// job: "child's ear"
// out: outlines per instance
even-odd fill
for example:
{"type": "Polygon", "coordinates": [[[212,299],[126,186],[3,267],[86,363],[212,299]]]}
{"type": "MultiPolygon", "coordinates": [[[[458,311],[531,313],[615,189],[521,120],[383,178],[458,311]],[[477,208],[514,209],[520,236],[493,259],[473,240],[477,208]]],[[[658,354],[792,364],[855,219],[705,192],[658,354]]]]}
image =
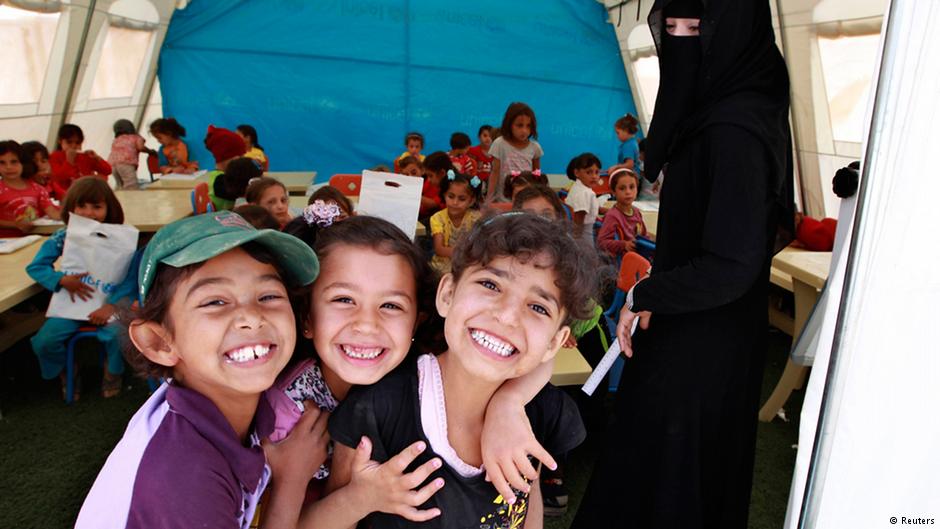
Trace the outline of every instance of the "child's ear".
{"type": "Polygon", "coordinates": [[[172,345],[171,335],[163,325],[153,321],[134,320],[129,326],[128,330],[129,338],[137,349],[148,359],[157,364],[173,368],[180,360],[172,345]]]}
{"type": "Polygon", "coordinates": [[[564,325],[556,332],[549,345],[549,347],[542,360],[543,363],[553,359],[562,346],[567,340],[570,335],[570,326],[564,325]]]}
{"type": "Polygon", "coordinates": [[[446,318],[452,303],[454,291],[456,284],[452,273],[447,273],[440,279],[436,297],[436,307],[440,316],[446,318]]]}

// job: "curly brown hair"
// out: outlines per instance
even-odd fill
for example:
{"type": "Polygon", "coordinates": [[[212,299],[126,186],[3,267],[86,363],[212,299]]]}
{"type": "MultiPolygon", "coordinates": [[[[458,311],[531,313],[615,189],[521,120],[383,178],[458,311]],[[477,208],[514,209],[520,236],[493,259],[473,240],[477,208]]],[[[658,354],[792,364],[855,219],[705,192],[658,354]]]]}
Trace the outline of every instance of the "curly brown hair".
{"type": "Polygon", "coordinates": [[[476,265],[485,266],[497,258],[508,256],[524,262],[541,255],[549,257],[556,278],[555,283],[560,290],[562,307],[566,314],[564,325],[576,320],[588,319],[593,315],[594,303],[593,299],[598,289],[598,261],[596,252],[586,251],[571,237],[564,223],[521,211],[512,211],[493,216],[477,223],[468,235],[455,247],[452,259],[452,272],[455,283],[469,267],[476,265]]]}

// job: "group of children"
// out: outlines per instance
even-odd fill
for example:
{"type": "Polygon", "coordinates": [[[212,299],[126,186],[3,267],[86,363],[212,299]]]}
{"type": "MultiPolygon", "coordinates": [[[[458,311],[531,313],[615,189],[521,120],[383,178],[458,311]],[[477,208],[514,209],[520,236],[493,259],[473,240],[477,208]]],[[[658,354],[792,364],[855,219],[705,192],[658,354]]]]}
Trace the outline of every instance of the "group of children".
{"type": "MultiPolygon", "coordinates": [[[[194,525],[233,519],[240,524],[349,527],[368,517],[375,528],[431,520],[438,526],[539,527],[543,507],[537,471],[581,442],[585,432],[573,401],[546,385],[558,348],[574,343],[570,326],[597,319],[597,255],[582,245],[600,211],[593,190],[602,164],[589,152],[572,159],[567,172],[574,182],[564,203],[540,170],[535,113],[525,103],[512,103],[499,129],[481,126],[475,148],[464,133],[453,134],[451,151],[422,155],[423,136],[410,132],[396,171],[425,178],[420,217],[430,225],[433,258],[387,221],[355,215],[350,200],[332,186],[317,189],[304,212],[291,211],[285,185],[263,174],[268,162],[250,125],[233,131],[209,126],[204,142],[216,163],[207,180],[215,212],[164,226],[136,256],[125,279],[89,317],[108,353],[101,391],[107,398],[120,392],[125,359],[139,376],[166,380],[136,415],[90,491],[77,526],[194,525]]],[[[115,144],[108,162],[82,148],[82,129],[64,125],[53,155],[11,142],[0,142],[0,209],[6,212],[6,195],[29,194],[1,227],[16,235],[28,232],[30,221],[43,214],[66,221],[71,213],[106,223],[123,223],[123,210],[105,178],[114,171],[116,187],[134,188],[139,153],[152,154],[129,121],[115,122],[115,144]]],[[[599,235],[598,247],[615,255],[630,249],[630,236],[642,231],[642,219],[632,207],[640,183],[631,165],[614,170],[609,183],[617,202],[599,235]],[[619,244],[605,243],[609,231],[619,244]]],[[[64,228],[47,240],[27,272],[47,289],[82,298],[89,290],[80,275],[64,275],[53,267],[63,250],[64,228]]],[[[81,322],[51,318],[31,340],[45,378],[65,378],[65,342],[81,322]]],[[[193,172],[199,165],[190,160],[183,127],[171,117],[153,122],[149,132],[161,142],[159,172],[193,172]]]]}
{"type": "Polygon", "coordinates": [[[144,248],[136,283],[136,307],[121,308],[118,318],[129,339],[125,353],[130,365],[141,375],[168,380],[142,405],[99,474],[79,514],[77,527],[227,526],[350,527],[367,518],[372,527],[400,527],[430,521],[432,526],[541,527],[537,461],[502,456],[507,447],[545,447],[526,449],[547,465],[555,464],[549,453],[562,454],[580,443],[585,433],[572,400],[546,384],[554,355],[567,339],[571,320],[586,317],[595,287],[595,257],[578,249],[561,222],[521,211],[502,213],[476,223],[452,254],[452,270],[438,280],[420,248],[390,223],[374,217],[342,215],[337,206],[298,227],[298,235],[255,227],[228,210],[184,219],[162,228],[144,248]]]}

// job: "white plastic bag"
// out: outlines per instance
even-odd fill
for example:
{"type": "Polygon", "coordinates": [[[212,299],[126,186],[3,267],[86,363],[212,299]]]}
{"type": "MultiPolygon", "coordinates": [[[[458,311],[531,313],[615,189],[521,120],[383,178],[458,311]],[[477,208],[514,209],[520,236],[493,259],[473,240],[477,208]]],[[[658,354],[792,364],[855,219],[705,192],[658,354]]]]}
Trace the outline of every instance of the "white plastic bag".
{"type": "Polygon", "coordinates": [[[73,214],[69,219],[62,256],[59,262],[60,270],[68,275],[89,272],[81,281],[94,289],[91,298],[83,301],[76,296],[74,302],[67,290],[63,288],[53,294],[46,316],[77,320],[87,320],[90,313],[104,305],[107,297],[125,278],[131,261],[136,250],[139,232],[134,226],[102,223],[73,214]]]}
{"type": "Polygon", "coordinates": [[[357,214],[374,216],[382,218],[394,224],[410,237],[414,238],[416,230],[424,180],[419,177],[372,171],[363,171],[359,202],[357,209],[357,214]]]}

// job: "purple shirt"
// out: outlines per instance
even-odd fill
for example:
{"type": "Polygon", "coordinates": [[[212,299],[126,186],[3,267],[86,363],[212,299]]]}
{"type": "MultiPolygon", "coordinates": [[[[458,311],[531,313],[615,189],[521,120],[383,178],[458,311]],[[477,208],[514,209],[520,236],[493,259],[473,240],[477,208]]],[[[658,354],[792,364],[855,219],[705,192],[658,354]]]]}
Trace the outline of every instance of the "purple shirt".
{"type": "Polygon", "coordinates": [[[265,399],[261,399],[255,417],[255,434],[251,434],[251,447],[244,446],[231,426],[216,406],[198,392],[170,383],[161,386],[131,419],[124,435],[110,455],[87,496],[78,517],[75,528],[247,528],[251,522],[260,497],[270,478],[270,473],[258,440],[273,429],[273,414],[265,399]]]}

